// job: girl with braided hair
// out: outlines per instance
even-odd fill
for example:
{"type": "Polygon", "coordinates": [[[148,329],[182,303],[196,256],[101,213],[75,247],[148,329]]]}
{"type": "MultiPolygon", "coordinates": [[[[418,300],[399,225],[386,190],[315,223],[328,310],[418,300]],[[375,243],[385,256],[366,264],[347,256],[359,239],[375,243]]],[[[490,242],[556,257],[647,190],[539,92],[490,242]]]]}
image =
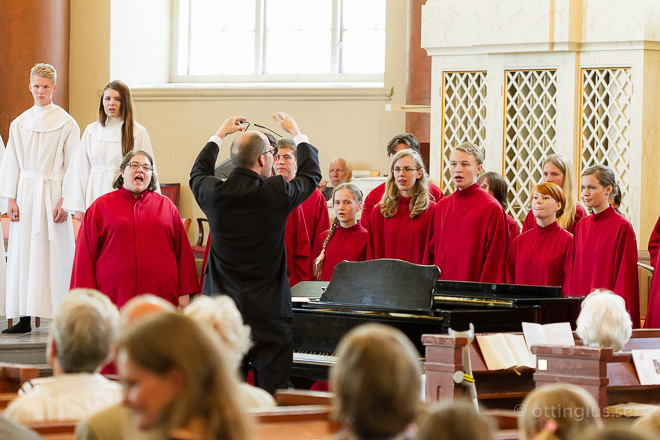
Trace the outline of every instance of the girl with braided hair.
{"type": "Polygon", "coordinates": [[[356,185],[351,183],[344,183],[339,185],[333,190],[332,197],[334,209],[336,216],[332,223],[330,229],[320,234],[316,243],[315,255],[319,255],[314,262],[314,280],[330,281],[335,267],[340,262],[345,260],[352,261],[362,261],[366,260],[367,232],[356,217],[357,213],[362,209],[363,197],[362,193],[356,185]]]}

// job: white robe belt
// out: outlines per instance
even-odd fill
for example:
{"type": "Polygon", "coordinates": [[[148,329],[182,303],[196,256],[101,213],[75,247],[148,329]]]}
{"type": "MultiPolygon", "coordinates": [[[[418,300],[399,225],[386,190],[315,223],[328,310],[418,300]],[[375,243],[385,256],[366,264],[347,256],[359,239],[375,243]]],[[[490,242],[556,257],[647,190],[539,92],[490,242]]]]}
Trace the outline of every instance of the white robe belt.
{"type": "Polygon", "coordinates": [[[55,223],[53,217],[53,210],[50,190],[46,198],[44,190],[47,185],[49,191],[51,182],[63,181],[63,174],[57,174],[49,177],[33,172],[22,170],[20,173],[20,177],[37,181],[37,191],[33,201],[33,211],[32,234],[37,235],[41,232],[40,228],[42,223],[42,218],[44,211],[43,207],[45,204],[47,215],[48,235],[49,241],[54,241],[54,227],[55,223]]]}

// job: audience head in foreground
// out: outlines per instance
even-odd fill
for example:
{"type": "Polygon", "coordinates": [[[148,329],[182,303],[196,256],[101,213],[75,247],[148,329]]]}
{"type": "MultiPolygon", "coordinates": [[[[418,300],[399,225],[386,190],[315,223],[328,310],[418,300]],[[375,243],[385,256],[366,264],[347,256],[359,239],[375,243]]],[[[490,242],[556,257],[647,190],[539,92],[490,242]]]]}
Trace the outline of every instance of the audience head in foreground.
{"type": "Polygon", "coordinates": [[[528,394],[522,404],[522,414],[519,419],[519,428],[522,440],[530,440],[540,433],[548,423],[556,424],[554,431],[555,437],[561,440],[567,440],[579,438],[583,431],[591,427],[598,427],[602,425],[600,417],[600,410],[594,398],[585,389],[575,385],[563,384],[552,384],[539,387],[528,394]]]}
{"type": "MultiPolygon", "coordinates": [[[[184,309],[184,314],[209,329],[214,335],[218,337],[223,348],[222,352],[227,361],[232,374],[239,370],[244,356],[252,345],[250,327],[244,324],[243,319],[233,299],[226,295],[220,295],[213,297],[203,295],[195,298],[189,306],[184,309]]],[[[239,400],[245,408],[275,407],[276,403],[274,399],[268,392],[245,383],[239,383],[239,400]]]]}
{"type": "Polygon", "coordinates": [[[418,440],[493,440],[496,428],[496,424],[491,418],[477,412],[473,404],[466,400],[458,400],[441,403],[432,408],[429,413],[422,418],[416,438],[418,440]]]}
{"type": "Polygon", "coordinates": [[[389,438],[405,434],[417,417],[421,404],[419,400],[420,396],[422,370],[418,352],[408,338],[400,331],[388,326],[377,324],[367,324],[350,331],[337,349],[338,361],[330,370],[330,385],[335,394],[334,407],[334,418],[359,438],[389,438]]]}
{"type": "Polygon", "coordinates": [[[631,337],[632,331],[632,323],[631,318],[626,308],[624,299],[611,291],[596,289],[583,300],[580,313],[577,320],[577,333],[585,345],[595,347],[610,348],[615,351],[621,350],[631,337]]]}
{"type": "Polygon", "coordinates": [[[31,380],[30,387],[23,385],[24,393],[10,403],[5,413],[8,417],[21,422],[28,422],[83,419],[101,410],[118,403],[121,399],[121,388],[119,384],[109,380],[97,373],[104,364],[109,360],[112,347],[118,334],[119,313],[117,309],[106,296],[95,290],[89,289],[74,289],[64,299],[54,314],[46,350],[47,361],[53,368],[53,376],[31,380]]]}
{"type": "Polygon", "coordinates": [[[176,313],[159,313],[134,323],[121,337],[118,346],[118,368],[121,380],[125,384],[124,404],[131,409],[135,423],[139,429],[156,429],[171,437],[236,440],[250,438],[248,424],[244,410],[237,400],[237,381],[235,373],[231,372],[227,361],[222,354],[222,348],[216,337],[189,318],[176,313]]]}
{"type": "Polygon", "coordinates": [[[47,348],[47,360],[52,367],[55,375],[66,373],[95,373],[109,360],[112,347],[118,336],[119,330],[119,313],[115,305],[110,301],[108,297],[95,290],[89,289],[74,289],[65,298],[53,316],[47,348]]]}

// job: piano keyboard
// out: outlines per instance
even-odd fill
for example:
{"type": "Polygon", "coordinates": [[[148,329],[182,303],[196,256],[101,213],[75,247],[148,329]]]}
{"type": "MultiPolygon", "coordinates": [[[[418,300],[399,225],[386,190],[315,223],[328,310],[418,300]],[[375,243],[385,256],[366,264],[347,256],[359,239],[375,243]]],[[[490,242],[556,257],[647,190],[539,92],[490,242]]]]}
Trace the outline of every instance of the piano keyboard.
{"type": "Polygon", "coordinates": [[[319,365],[334,365],[337,360],[337,356],[330,354],[315,353],[301,352],[294,352],[293,357],[294,363],[312,364],[319,365]]]}

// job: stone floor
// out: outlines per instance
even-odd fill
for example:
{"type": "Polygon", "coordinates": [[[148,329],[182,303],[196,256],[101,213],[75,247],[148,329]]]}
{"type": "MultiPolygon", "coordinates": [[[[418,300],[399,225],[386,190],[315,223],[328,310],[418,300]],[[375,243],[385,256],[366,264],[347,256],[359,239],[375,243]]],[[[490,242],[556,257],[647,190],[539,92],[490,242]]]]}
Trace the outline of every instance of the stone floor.
{"type": "MultiPolygon", "coordinates": [[[[0,333],[0,362],[35,364],[39,366],[42,376],[51,374],[51,370],[46,364],[46,358],[45,354],[50,324],[50,319],[42,319],[40,327],[36,329],[33,317],[32,322],[32,332],[24,334],[13,334],[9,335],[0,333]]],[[[4,316],[0,316],[0,329],[7,329],[7,321],[4,316]]]]}

